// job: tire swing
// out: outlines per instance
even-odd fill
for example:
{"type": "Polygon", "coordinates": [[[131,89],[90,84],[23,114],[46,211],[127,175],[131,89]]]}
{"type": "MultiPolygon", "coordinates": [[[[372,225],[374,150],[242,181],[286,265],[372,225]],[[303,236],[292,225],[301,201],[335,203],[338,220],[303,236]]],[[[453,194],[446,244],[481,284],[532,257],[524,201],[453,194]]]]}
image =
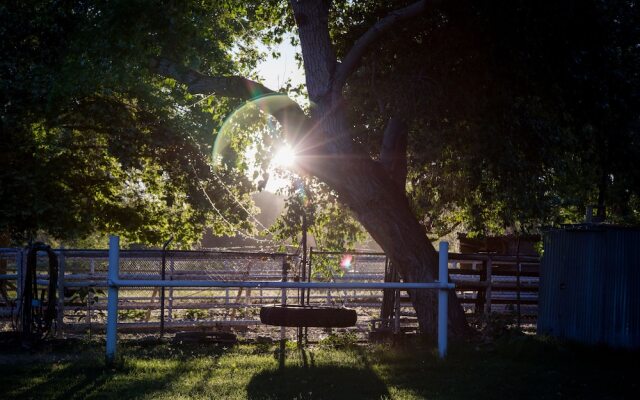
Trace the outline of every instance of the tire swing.
{"type": "Polygon", "coordinates": [[[341,328],[355,326],[357,321],[357,314],[355,310],[347,308],[342,308],[323,306],[295,305],[271,305],[261,307],[260,314],[260,320],[263,324],[270,325],[288,327],[308,327],[341,328]]]}
{"type": "MultiPolygon", "coordinates": [[[[307,296],[307,304],[304,304],[304,291],[299,305],[288,305],[284,300],[285,304],[278,304],[262,306],[260,310],[260,319],[261,323],[268,325],[284,327],[309,327],[332,328],[343,328],[355,326],[357,321],[357,314],[355,310],[342,307],[320,306],[313,306],[308,304],[309,300],[307,296]]],[[[308,262],[309,270],[307,275],[304,267],[302,270],[302,281],[306,280],[310,283],[311,271],[311,263],[308,262]]],[[[288,268],[283,268],[283,282],[287,282],[287,272],[288,268]]],[[[306,232],[303,236],[303,244],[304,254],[306,254],[306,232]]],[[[302,265],[307,265],[306,257],[303,257],[302,265]]]]}

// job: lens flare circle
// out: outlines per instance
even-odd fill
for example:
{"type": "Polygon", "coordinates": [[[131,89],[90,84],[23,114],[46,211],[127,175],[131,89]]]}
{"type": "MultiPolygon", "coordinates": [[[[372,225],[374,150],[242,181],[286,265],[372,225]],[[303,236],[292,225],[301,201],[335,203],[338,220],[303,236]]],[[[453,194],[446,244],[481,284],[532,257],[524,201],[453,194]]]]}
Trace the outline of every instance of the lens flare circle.
{"type": "Polygon", "coordinates": [[[247,135],[260,129],[266,129],[271,132],[273,137],[278,136],[279,125],[272,116],[284,111],[285,108],[291,105],[291,100],[288,96],[280,94],[270,94],[246,102],[231,113],[226,119],[220,128],[215,134],[215,139],[212,151],[212,162],[214,170],[218,168],[223,164],[226,153],[234,138],[238,135],[247,135]]]}

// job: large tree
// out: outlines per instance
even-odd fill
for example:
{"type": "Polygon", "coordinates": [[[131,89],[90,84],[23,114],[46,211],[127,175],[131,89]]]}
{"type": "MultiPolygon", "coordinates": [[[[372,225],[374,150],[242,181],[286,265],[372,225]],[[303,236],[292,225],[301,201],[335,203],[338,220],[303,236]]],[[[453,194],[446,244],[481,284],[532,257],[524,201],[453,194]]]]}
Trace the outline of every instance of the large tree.
{"type": "MultiPolygon", "coordinates": [[[[309,116],[292,100],[284,99],[274,104],[268,101],[268,95],[275,93],[258,83],[238,76],[207,76],[163,56],[152,60],[152,69],[165,76],[173,78],[186,85],[191,93],[218,95],[254,99],[261,95],[266,109],[279,121],[298,154],[298,166],[301,170],[318,178],[338,194],[339,199],[351,210],[359,221],[398,267],[404,280],[412,283],[437,280],[437,253],[427,238],[425,230],[413,212],[403,186],[395,176],[397,171],[404,168],[402,151],[390,152],[389,159],[400,158],[399,162],[382,163],[372,158],[365,149],[353,140],[354,134],[347,120],[343,92],[346,81],[358,67],[369,46],[403,22],[424,12],[432,2],[421,1],[394,12],[381,19],[368,29],[338,63],[329,31],[329,13],[331,1],[307,0],[290,2],[300,42],[306,79],[306,88],[312,105],[309,116]]],[[[435,292],[413,290],[410,294],[422,329],[426,332],[435,332],[436,321],[435,292]]],[[[449,321],[454,333],[461,334],[466,328],[465,317],[454,293],[450,294],[451,303],[449,321]]],[[[388,147],[394,149],[402,146],[394,141],[391,132],[388,147]]]]}

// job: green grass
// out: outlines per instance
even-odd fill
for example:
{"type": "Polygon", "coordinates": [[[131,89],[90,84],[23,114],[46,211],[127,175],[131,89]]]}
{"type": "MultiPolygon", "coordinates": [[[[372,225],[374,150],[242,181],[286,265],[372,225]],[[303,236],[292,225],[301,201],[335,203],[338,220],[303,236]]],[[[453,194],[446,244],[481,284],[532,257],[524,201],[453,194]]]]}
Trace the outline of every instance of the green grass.
{"type": "Polygon", "coordinates": [[[102,345],[92,343],[74,343],[30,353],[3,349],[0,358],[0,398],[5,399],[245,399],[449,399],[604,399],[637,398],[639,368],[636,362],[638,354],[585,348],[532,338],[516,336],[504,338],[491,345],[452,344],[450,356],[443,362],[435,356],[432,347],[416,343],[401,347],[381,346],[349,346],[339,349],[323,346],[308,347],[304,352],[288,345],[286,367],[279,370],[276,345],[242,344],[234,347],[157,345],[149,346],[121,343],[119,350],[121,356],[114,368],[104,368],[102,345]]]}

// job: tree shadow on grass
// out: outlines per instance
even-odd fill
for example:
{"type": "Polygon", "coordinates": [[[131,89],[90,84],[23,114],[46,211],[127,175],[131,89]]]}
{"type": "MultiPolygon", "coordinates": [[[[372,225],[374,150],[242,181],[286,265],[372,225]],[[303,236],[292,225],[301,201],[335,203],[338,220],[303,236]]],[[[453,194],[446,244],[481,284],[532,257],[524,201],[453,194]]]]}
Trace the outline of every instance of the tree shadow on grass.
{"type": "Polygon", "coordinates": [[[66,368],[62,368],[46,372],[33,370],[16,371],[22,374],[32,374],[37,377],[36,384],[20,388],[7,387],[6,398],[27,399],[58,399],[63,400],[100,398],[105,399],[123,399],[146,395],[165,389],[181,376],[183,371],[179,368],[166,369],[160,372],[133,376],[129,375],[127,369],[113,370],[105,369],[103,365],[93,365],[88,364],[66,368]]]}
{"type": "MultiPolygon", "coordinates": [[[[144,397],[163,392],[176,382],[180,382],[192,369],[186,362],[190,357],[174,355],[168,352],[164,353],[159,350],[150,351],[146,358],[139,349],[130,362],[120,362],[113,368],[107,368],[102,361],[90,359],[82,359],[74,361],[64,361],[43,366],[39,363],[24,364],[13,367],[0,365],[0,385],[3,393],[0,397],[4,399],[58,399],[62,400],[83,399],[123,399],[144,397]],[[140,367],[128,364],[149,361],[149,365],[140,367]],[[181,361],[170,365],[160,361],[172,360],[181,361]],[[23,377],[33,377],[30,381],[23,377]]],[[[208,352],[212,357],[219,357],[227,349],[215,349],[208,352]]]]}
{"type": "Polygon", "coordinates": [[[446,360],[440,360],[433,351],[402,351],[375,354],[377,371],[394,394],[409,394],[418,398],[435,398],[451,400],[516,398],[514,399],[616,399],[637,398],[637,376],[640,371],[633,353],[616,353],[609,350],[602,352],[592,348],[564,348],[546,344],[532,338],[523,337],[510,340],[505,343],[495,343],[489,348],[485,349],[460,343],[450,347],[450,353],[446,360]]]}
{"type": "Polygon", "coordinates": [[[360,367],[348,367],[337,365],[330,365],[316,366],[312,352],[309,356],[306,351],[301,350],[299,355],[303,364],[299,366],[288,366],[274,370],[263,371],[253,376],[247,387],[248,398],[253,400],[268,399],[335,399],[364,400],[386,398],[390,396],[386,386],[371,369],[367,363],[360,367]]]}
{"type": "Polygon", "coordinates": [[[377,376],[374,372],[366,369],[335,366],[329,366],[305,368],[300,366],[290,366],[280,370],[271,370],[258,373],[251,380],[247,388],[249,399],[337,399],[364,400],[384,398],[389,396],[386,386],[377,376]]]}

